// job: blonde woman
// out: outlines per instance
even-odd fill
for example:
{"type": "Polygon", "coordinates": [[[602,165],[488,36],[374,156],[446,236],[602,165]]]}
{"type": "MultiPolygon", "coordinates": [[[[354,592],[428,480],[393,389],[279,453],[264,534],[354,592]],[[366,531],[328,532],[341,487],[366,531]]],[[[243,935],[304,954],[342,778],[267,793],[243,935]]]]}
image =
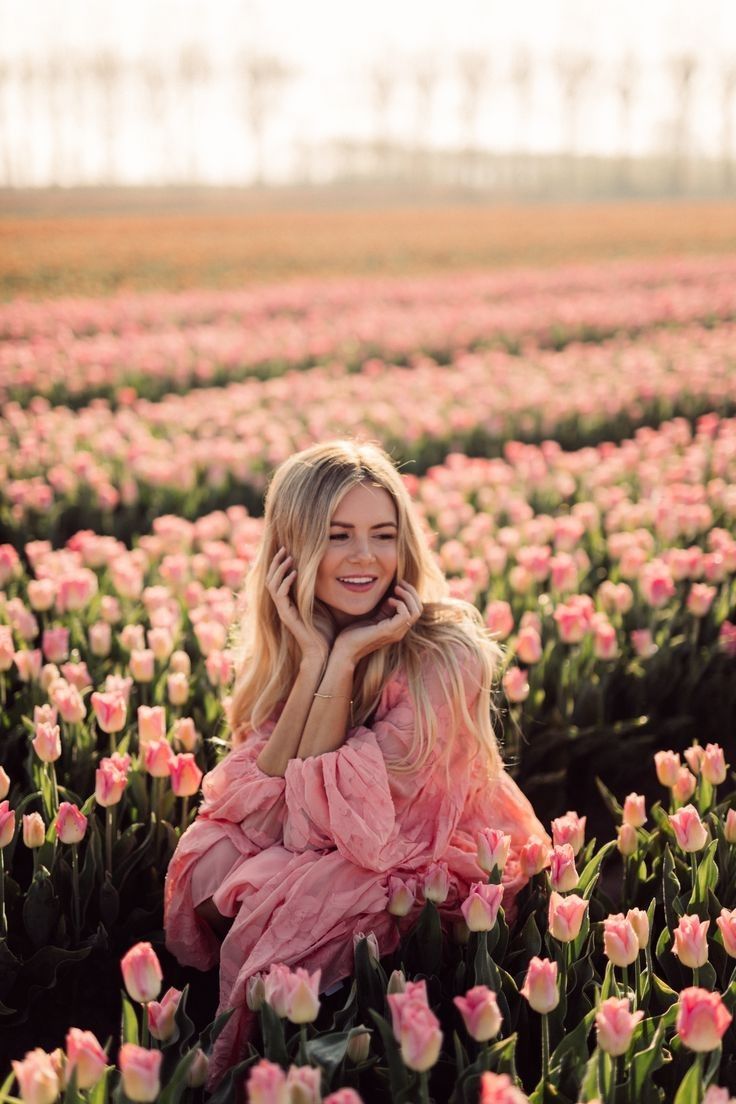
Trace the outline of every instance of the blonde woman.
{"type": "MultiPolygon", "coordinates": [[[[205,779],[199,816],[182,838],[167,873],[165,909],[166,944],[181,962],[206,970],[220,961],[220,1009],[237,1008],[216,1045],[210,1072],[211,1084],[239,1057],[254,1024],[245,1002],[246,981],[275,962],[321,970],[322,993],[352,973],[354,932],[375,932],[382,955],[395,950],[400,937],[396,919],[387,912],[389,876],[421,880],[431,862],[447,862],[452,890],[441,910],[444,923],[461,917],[460,908],[472,882],[486,879],[476,860],[476,837],[483,827],[498,827],[511,836],[511,855],[504,874],[506,911],[524,880],[519,871],[517,853],[531,834],[547,838],[529,803],[503,769],[492,728],[490,690],[501,655],[473,605],[448,597],[448,586],[428,546],[407,490],[389,457],[377,445],[341,441],[314,446],[290,458],[275,472],[266,497],[264,534],[246,583],[239,662],[231,705],[232,751],[205,779]]],[[[400,922],[402,932],[415,921],[422,894],[413,911],[400,922]]]]}

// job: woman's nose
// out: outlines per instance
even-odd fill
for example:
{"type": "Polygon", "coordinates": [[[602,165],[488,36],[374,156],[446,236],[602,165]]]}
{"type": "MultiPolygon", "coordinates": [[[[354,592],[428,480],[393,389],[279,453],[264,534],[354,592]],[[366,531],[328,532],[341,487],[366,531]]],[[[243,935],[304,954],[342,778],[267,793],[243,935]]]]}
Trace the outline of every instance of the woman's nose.
{"type": "Polygon", "coordinates": [[[367,541],[364,543],[358,542],[353,551],[352,558],[360,562],[370,562],[375,558],[374,554],[367,541]]]}

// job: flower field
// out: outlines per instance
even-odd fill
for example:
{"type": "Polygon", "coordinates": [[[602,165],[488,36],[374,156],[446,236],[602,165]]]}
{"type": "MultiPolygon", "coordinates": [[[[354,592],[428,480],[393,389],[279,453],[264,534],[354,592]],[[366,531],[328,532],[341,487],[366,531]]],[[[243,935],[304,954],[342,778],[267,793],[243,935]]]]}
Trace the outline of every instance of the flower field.
{"type": "Polygon", "coordinates": [[[0,957],[0,1101],[249,1101],[324,1104],[559,1102],[718,1104],[736,1091],[736,798],[731,770],[736,745],[736,261],[722,257],[418,278],[302,282],[268,289],[9,303],[0,308],[0,957]],[[502,899],[509,838],[489,829],[477,840],[477,881],[463,900],[440,862],[409,882],[389,879],[386,904],[402,935],[398,950],[385,957],[371,932],[356,934],[353,985],[320,997],[319,978],[277,963],[247,993],[261,1027],[249,1056],[216,1088],[207,1086],[207,1054],[223,1020],[214,1022],[216,978],[181,968],[162,948],[162,879],[179,837],[196,814],[202,777],[226,753],[231,625],[261,531],[260,500],[272,467],[312,441],[343,435],[370,436],[397,458],[453,594],[475,603],[506,649],[499,683],[505,760],[550,830],[551,842],[531,838],[518,859],[530,882],[507,916],[502,899]]]}

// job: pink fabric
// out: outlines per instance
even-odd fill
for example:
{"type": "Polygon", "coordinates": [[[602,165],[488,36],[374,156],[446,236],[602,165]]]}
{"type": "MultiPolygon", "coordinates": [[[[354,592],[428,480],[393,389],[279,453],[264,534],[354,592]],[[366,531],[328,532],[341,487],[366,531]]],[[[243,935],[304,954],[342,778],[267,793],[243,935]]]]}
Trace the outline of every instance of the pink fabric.
{"type": "MultiPolygon", "coordinates": [[[[237,1010],[216,1042],[210,1066],[210,1086],[238,1059],[255,1022],[245,1003],[246,979],[275,962],[321,970],[321,992],[352,973],[354,931],[375,931],[382,955],[395,950],[401,936],[395,919],[386,912],[388,875],[422,874],[435,859],[448,862],[453,888],[441,912],[446,924],[457,918],[472,881],[486,880],[476,861],[476,833],[484,826],[500,827],[512,836],[512,848],[504,876],[506,912],[513,918],[513,899],[524,882],[518,867],[518,851],[531,833],[548,839],[526,798],[505,772],[491,784],[484,780],[472,737],[452,727],[442,691],[442,672],[428,666],[425,682],[437,721],[438,743],[427,764],[420,771],[402,775],[387,768],[386,758],[396,758],[408,751],[414,731],[414,710],[404,672],[399,672],[385,687],[371,727],[355,727],[337,751],[289,762],[284,778],[265,775],[254,763],[275,724],[275,718],[233,751],[203,780],[204,799],[196,820],[181,839],[167,873],[165,895],[166,944],[181,962],[206,970],[220,960],[220,1011],[234,1006],[237,1010]],[[221,946],[193,909],[211,894],[220,913],[235,919],[221,946]],[[446,782],[443,754],[450,755],[449,788],[446,782]]],[[[478,667],[464,671],[465,692],[471,716],[479,690],[478,667]]],[[[399,923],[402,932],[413,924],[421,905],[399,923]]]]}

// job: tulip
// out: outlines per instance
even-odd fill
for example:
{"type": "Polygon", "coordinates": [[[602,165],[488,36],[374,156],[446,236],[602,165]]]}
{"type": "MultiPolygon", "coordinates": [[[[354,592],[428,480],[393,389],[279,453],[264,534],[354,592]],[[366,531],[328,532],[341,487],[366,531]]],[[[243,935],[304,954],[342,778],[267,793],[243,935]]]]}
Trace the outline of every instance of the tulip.
{"type": "Polygon", "coordinates": [[[174,754],[167,740],[163,738],[153,740],[143,746],[143,759],[146,770],[153,778],[165,778],[169,777],[174,754]]]}
{"type": "Polygon", "coordinates": [[[319,994],[319,984],[321,973],[321,969],[316,970],[311,976],[306,969],[299,967],[289,977],[288,1005],[285,1017],[294,1024],[312,1023],[317,1017],[320,1005],[319,994]]]}
{"type": "Polygon", "coordinates": [[[478,985],[467,991],[464,997],[459,995],[454,998],[454,1003],[462,1015],[466,1030],[471,1037],[478,1042],[485,1042],[495,1037],[501,1029],[502,1021],[502,1016],[498,1006],[496,994],[484,985],[478,985]]]}
{"type": "Polygon", "coordinates": [[[199,740],[199,736],[196,730],[193,719],[189,717],[183,717],[175,721],[173,728],[173,738],[175,745],[179,745],[187,752],[194,752],[197,746],[199,740]]]}
{"type": "Polygon", "coordinates": [[[612,1057],[622,1056],[628,1050],[636,1026],[644,1016],[642,1009],[632,1013],[629,1009],[629,999],[612,997],[602,1001],[595,1016],[598,1046],[612,1057]]]}
{"type": "Polygon", "coordinates": [[[88,629],[88,633],[91,651],[94,656],[102,658],[106,657],[110,654],[112,641],[112,636],[111,625],[104,621],[99,621],[90,625],[88,629]]]}
{"type": "Polygon", "coordinates": [[[151,1104],[157,1100],[160,1092],[160,1068],[164,1053],[157,1050],[148,1050],[135,1044],[125,1043],[120,1048],[118,1062],[122,1077],[122,1084],[125,1094],[131,1101],[142,1104],[151,1104]]]}
{"type": "Polygon", "coordinates": [[[446,862],[434,862],[428,867],[423,880],[423,892],[426,900],[439,904],[444,902],[448,897],[450,886],[449,870],[446,862]]]}
{"type": "Polygon", "coordinates": [[[415,877],[403,879],[390,875],[388,881],[388,899],[387,912],[397,917],[404,917],[410,912],[416,901],[416,889],[417,881],[415,877]]]}
{"type": "Polygon", "coordinates": [[[527,675],[525,671],[518,667],[512,667],[507,670],[502,679],[503,690],[510,703],[523,703],[528,697],[530,692],[530,688],[527,675]]]}
{"type": "Polygon", "coordinates": [[[693,583],[686,601],[686,606],[689,612],[693,614],[696,618],[701,618],[706,616],[710,609],[718,589],[714,586],[698,583],[693,583]]]}
{"type": "Polygon", "coordinates": [[[252,1011],[258,1012],[264,1003],[265,997],[264,977],[262,973],[258,973],[248,978],[246,984],[246,1003],[248,1008],[252,1011]]]}
{"type": "Polygon", "coordinates": [[[570,845],[575,856],[583,847],[587,817],[579,817],[576,812],[568,811],[565,815],[557,818],[552,821],[553,842],[556,847],[560,847],[566,844],[570,845]]]}
{"type": "Polygon", "coordinates": [[[649,659],[659,650],[658,645],[654,642],[651,630],[649,629],[631,630],[630,637],[633,649],[637,656],[643,659],[649,659]]]}
{"type": "Polygon", "coordinates": [[[69,1083],[72,1071],[76,1069],[78,1089],[85,1090],[94,1087],[103,1075],[107,1064],[107,1056],[93,1033],[72,1027],[66,1037],[66,1063],[64,1076],[65,1084],[69,1083]]]}
{"type": "Polygon", "coordinates": [[[542,656],[542,645],[541,638],[538,631],[533,626],[526,626],[520,630],[516,640],[515,650],[517,655],[521,662],[527,665],[532,665],[538,662],[542,656]]]}
{"type": "Polygon", "coordinates": [[[25,1104],[55,1104],[61,1089],[58,1074],[54,1066],[51,1056],[39,1047],[27,1052],[23,1060],[12,1060],[12,1068],[18,1082],[21,1098],[25,1104]]]}
{"type": "Polygon", "coordinates": [[[98,805],[102,807],[114,806],[120,802],[127,783],[127,776],[110,758],[103,758],[95,773],[95,799],[98,805]]]}
{"type": "Polygon", "coordinates": [[[659,783],[669,788],[674,786],[678,778],[681,767],[680,758],[679,754],[670,751],[658,751],[654,757],[657,776],[659,783]]]}
{"type": "Polygon", "coordinates": [[[678,925],[674,933],[674,941],[673,952],[684,965],[694,970],[704,965],[708,959],[707,931],[710,924],[709,920],[702,921],[696,916],[684,915],[680,917],[678,925]]]}
{"type": "Polygon", "coordinates": [[[4,800],[8,795],[10,787],[10,778],[4,768],[0,766],[0,801],[4,800]]]}
{"type": "Polygon", "coordinates": [[[249,1104],[288,1104],[289,1096],[286,1086],[286,1075],[280,1066],[263,1058],[251,1067],[248,1075],[247,1088],[247,1097],[249,1104]]]}
{"type": "Polygon", "coordinates": [[[170,764],[171,783],[174,794],[178,797],[188,797],[198,792],[203,775],[203,773],[196,763],[194,755],[189,753],[182,753],[172,757],[170,764]]]}
{"type": "Polygon", "coordinates": [[[14,653],[14,660],[20,681],[25,682],[31,682],[38,679],[41,671],[41,652],[39,648],[34,650],[19,650],[14,653]]]}
{"type": "Polygon", "coordinates": [[[142,1003],[147,1003],[157,998],[161,988],[162,972],[160,964],[152,945],[148,942],[138,942],[121,958],[121,968],[126,989],[133,1000],[142,1003]]]}
{"type": "Polygon", "coordinates": [[[126,722],[127,708],[126,701],[121,694],[114,692],[104,693],[96,692],[91,695],[91,702],[100,729],[107,734],[114,734],[120,732],[124,727],[126,722]]]}
{"type": "Polygon", "coordinates": [[[638,838],[636,829],[629,824],[625,823],[617,827],[617,848],[623,857],[628,857],[634,854],[638,848],[638,838]]]}
{"type": "Polygon", "coordinates": [[[519,851],[519,863],[522,874],[529,878],[540,872],[550,865],[549,850],[545,842],[533,835],[519,851]]]}
{"type": "Polygon", "coordinates": [[[685,766],[679,769],[677,778],[672,788],[672,793],[673,797],[679,804],[683,804],[691,798],[695,791],[697,784],[697,779],[685,766]]]}
{"type": "Polygon", "coordinates": [[[704,848],[708,838],[707,830],[703,824],[695,807],[691,805],[687,805],[668,817],[674,832],[678,846],[686,853],[693,853],[704,848]]]}
{"type": "Polygon", "coordinates": [[[188,654],[182,650],[175,650],[170,657],[168,667],[170,672],[175,673],[183,673],[188,677],[191,673],[191,660],[188,654]]]}
{"type": "Polygon", "coordinates": [[[175,1020],[176,1014],[183,992],[171,986],[163,996],[160,1002],[153,1000],[146,1003],[146,1010],[150,1034],[159,1041],[167,1042],[173,1035],[176,1027],[175,1020]]]}
{"type": "Polygon", "coordinates": [[[701,768],[703,777],[713,786],[721,785],[726,779],[727,773],[727,767],[723,750],[719,745],[710,743],[706,747],[701,768]]]}
{"type": "Polygon", "coordinates": [[[68,658],[69,652],[69,629],[58,626],[44,629],[42,636],[42,650],[45,657],[52,663],[59,664],[68,658]]]}
{"type": "Polygon", "coordinates": [[[565,892],[575,888],[580,880],[575,864],[575,859],[572,846],[568,843],[553,848],[550,854],[550,876],[552,888],[561,892],[565,892]]]}
{"type": "Polygon", "coordinates": [[[728,1089],[721,1087],[710,1085],[703,1098],[702,1104],[734,1104],[736,1098],[732,1097],[728,1089]]]}
{"type": "Polygon", "coordinates": [[[728,955],[732,957],[736,957],[736,909],[732,910],[722,908],[719,916],[716,921],[722,937],[723,945],[728,955]]]}
{"type": "Polygon", "coordinates": [[[624,823],[635,828],[641,828],[645,823],[647,818],[646,814],[645,797],[635,793],[631,793],[625,798],[623,810],[623,819],[624,823]]]}
{"type": "Polygon", "coordinates": [[[291,988],[290,971],[288,967],[281,963],[273,963],[263,980],[264,988],[264,997],[266,1001],[280,1018],[286,1017],[289,1006],[291,988]]]}
{"type": "Polygon", "coordinates": [[[490,603],[485,612],[485,621],[487,626],[492,633],[498,636],[499,640],[504,640],[509,636],[513,629],[514,625],[514,617],[509,603],[505,601],[499,600],[490,603]]]}
{"type": "Polygon", "coordinates": [[[198,1088],[204,1085],[207,1079],[208,1073],[209,1060],[206,1054],[201,1048],[197,1047],[195,1050],[195,1056],[187,1072],[186,1081],[187,1086],[191,1088],[198,1088]]]}
{"type": "Polygon", "coordinates": [[[549,902],[548,915],[548,921],[550,933],[554,938],[563,943],[568,943],[576,939],[579,934],[588,905],[588,901],[575,894],[570,894],[564,897],[555,891],[552,891],[549,902]]]}
{"type": "Polygon", "coordinates": [[[557,963],[547,959],[541,959],[535,956],[530,960],[525,980],[520,992],[527,1000],[531,1008],[540,1014],[546,1014],[554,1010],[559,1002],[559,993],[557,983],[557,976],[558,972],[557,963]]]}
{"type": "Polygon", "coordinates": [[[61,755],[62,751],[59,726],[41,722],[37,726],[32,745],[39,759],[45,763],[55,762],[61,755]]]}
{"type": "Polygon", "coordinates": [[[321,1068],[306,1065],[302,1066],[291,1065],[287,1073],[286,1082],[287,1098],[290,1104],[321,1104],[322,1100],[321,1091],[321,1068]]]}
{"type": "Polygon", "coordinates": [[[502,832],[500,829],[484,828],[477,834],[477,858],[478,864],[485,873],[491,874],[495,867],[502,872],[506,864],[511,844],[511,836],[502,832]]]}
{"type": "Polygon", "coordinates": [[[736,843],[736,809],[730,808],[727,813],[724,828],[724,836],[727,842],[732,845],[736,843]]]}
{"type": "Polygon", "coordinates": [[[185,705],[189,697],[189,681],[186,675],[180,672],[167,675],[167,694],[169,702],[175,706],[180,706],[185,705]]]}
{"type": "Polygon", "coordinates": [[[719,1047],[722,1038],[732,1021],[732,1016],[724,1004],[720,994],[696,987],[682,989],[679,998],[676,1025],[676,1030],[683,1044],[694,1052],[709,1052],[719,1047]]]}
{"type": "Polygon", "coordinates": [[[366,1061],[370,1052],[371,1033],[367,1030],[351,1036],[347,1043],[346,1054],[351,1061],[356,1064],[366,1061]]]}
{"type": "Polygon", "coordinates": [[[704,750],[700,745],[694,744],[685,750],[684,754],[691,771],[696,776],[700,773],[705,754],[704,750]]]}
{"type": "Polygon", "coordinates": [[[153,680],[155,671],[155,658],[153,652],[149,649],[135,649],[131,652],[128,664],[128,668],[132,677],[134,678],[136,682],[144,684],[149,683],[153,680]]]}
{"type": "Polygon", "coordinates": [[[156,741],[166,740],[166,712],[163,706],[148,707],[139,705],[137,712],[139,746],[142,750],[149,744],[156,741]]]}
{"type": "Polygon", "coordinates": [[[630,908],[626,914],[626,918],[633,928],[636,934],[640,951],[644,949],[648,942],[650,929],[648,916],[647,912],[638,908],[630,908]]]}
{"type": "Polygon", "coordinates": [[[468,896],[461,906],[462,913],[469,930],[477,932],[490,931],[495,926],[504,891],[503,884],[472,883],[468,896]]]}
{"type": "Polygon", "coordinates": [[[353,934],[353,948],[355,952],[359,943],[364,939],[366,940],[370,964],[375,967],[379,965],[380,961],[380,951],[378,941],[374,931],[370,930],[367,934],[361,931],[355,931],[353,934]]]}
{"type": "Polygon", "coordinates": [[[630,921],[621,913],[610,915],[603,920],[604,930],[604,951],[609,960],[616,966],[625,967],[631,964],[637,959],[639,952],[639,941],[635,930],[630,921]]]}
{"type": "Polygon", "coordinates": [[[41,816],[37,811],[30,814],[24,814],[22,818],[22,831],[23,841],[26,847],[33,849],[39,848],[44,844],[46,831],[45,825],[41,816]]]}
{"type": "Polygon", "coordinates": [[[88,819],[77,806],[68,802],[61,802],[56,819],[56,831],[59,841],[68,845],[79,843],[84,837],[87,827],[88,819]]]}
{"type": "Polygon", "coordinates": [[[402,1060],[407,1067],[417,1072],[424,1073],[436,1064],[439,1057],[442,1041],[442,1033],[437,1018],[425,1002],[420,999],[410,1000],[402,1008],[400,1029],[398,1040],[400,1044],[402,1060]]]}
{"type": "Polygon", "coordinates": [[[508,1074],[497,1074],[491,1071],[486,1071],[481,1074],[481,1087],[479,1104],[528,1104],[528,1097],[515,1086],[508,1074]]]}
{"type": "Polygon", "coordinates": [[[407,983],[405,975],[401,969],[394,969],[389,978],[387,988],[387,995],[398,994],[404,993],[406,989],[407,983]]]}
{"type": "Polygon", "coordinates": [[[0,804],[0,850],[8,846],[14,837],[16,824],[15,812],[11,809],[7,800],[3,800],[0,804]]]}

